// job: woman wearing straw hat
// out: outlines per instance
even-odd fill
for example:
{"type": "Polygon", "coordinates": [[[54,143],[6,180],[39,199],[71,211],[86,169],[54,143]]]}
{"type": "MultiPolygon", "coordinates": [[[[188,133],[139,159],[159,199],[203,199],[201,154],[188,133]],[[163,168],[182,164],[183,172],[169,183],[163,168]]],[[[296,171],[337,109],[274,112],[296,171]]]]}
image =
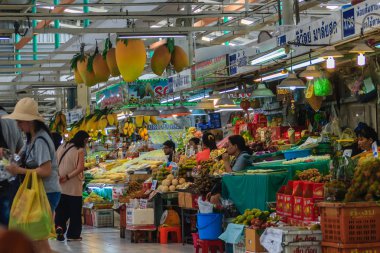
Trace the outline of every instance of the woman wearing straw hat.
{"type": "MultiPolygon", "coordinates": [[[[58,167],[55,151],[55,147],[48,128],[45,124],[43,117],[39,114],[37,102],[31,98],[23,98],[16,104],[13,113],[3,117],[16,120],[18,126],[26,135],[27,142],[26,143],[20,152],[21,161],[20,165],[13,163],[7,167],[9,172],[15,175],[22,175],[26,174],[26,171],[31,169],[35,171],[42,179],[53,214],[59,202],[61,189],[59,184],[58,167]]],[[[48,240],[36,241],[34,245],[38,248],[38,252],[51,252],[48,240]]]]}

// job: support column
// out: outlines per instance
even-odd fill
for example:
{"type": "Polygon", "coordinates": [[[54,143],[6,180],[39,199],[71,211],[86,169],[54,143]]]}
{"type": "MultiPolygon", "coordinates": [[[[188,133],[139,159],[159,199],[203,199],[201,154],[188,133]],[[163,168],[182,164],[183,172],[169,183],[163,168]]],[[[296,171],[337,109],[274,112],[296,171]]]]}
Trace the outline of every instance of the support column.
{"type": "MultiPolygon", "coordinates": [[[[228,21],[228,17],[223,17],[223,23],[229,22],[228,21]]],[[[224,44],[227,46],[230,44],[229,40],[228,42],[227,40],[224,44]]],[[[224,31],[224,34],[228,34],[228,31],[224,31]]]]}
{"type": "Polygon", "coordinates": [[[293,0],[283,0],[282,3],[282,9],[283,25],[294,25],[293,14],[294,16],[293,4],[293,0]]]}
{"type": "MultiPolygon", "coordinates": [[[[193,32],[189,32],[187,37],[188,43],[188,48],[189,54],[188,52],[189,62],[191,66],[194,62],[194,54],[195,52],[193,40],[193,32]]],[[[186,5],[186,11],[188,15],[191,15],[192,11],[192,6],[190,5],[186,5]]],[[[190,25],[192,28],[194,21],[194,19],[192,18],[188,20],[190,20],[190,25]]]]}
{"type": "MultiPolygon", "coordinates": [[[[17,54],[15,56],[15,60],[17,61],[21,60],[21,55],[17,53],[19,53],[21,51],[17,49],[15,51],[17,54]]],[[[20,36],[19,34],[15,34],[15,44],[17,44],[20,40],[20,36]]],[[[16,64],[16,68],[21,68],[21,64],[16,64]]],[[[20,74],[19,70],[18,72],[17,70],[17,74],[20,74]]]]}
{"type": "MultiPolygon", "coordinates": [[[[61,34],[58,33],[54,34],[55,42],[55,49],[58,49],[60,46],[60,35],[61,34]]],[[[60,28],[60,21],[58,20],[54,20],[54,28],[60,28]]],[[[59,5],[59,0],[54,0],[54,4],[55,6],[59,5]]]]}
{"type": "MultiPolygon", "coordinates": [[[[85,19],[83,25],[84,28],[88,27],[90,25],[90,21],[89,19],[85,19]]],[[[88,13],[89,11],[89,7],[85,5],[84,7],[83,5],[83,10],[84,14],[88,13]]],[[[85,4],[89,4],[89,0],[83,0],[84,5],[85,4]]]]}
{"type": "MultiPolygon", "coordinates": [[[[32,35],[33,53],[34,53],[32,58],[34,59],[32,60],[38,60],[38,54],[37,56],[38,48],[38,44],[37,35],[32,35]]],[[[32,8],[32,13],[37,13],[36,0],[32,0],[33,7],[32,8]]],[[[35,28],[37,24],[37,20],[32,20],[32,26],[33,30],[35,28]]]]}

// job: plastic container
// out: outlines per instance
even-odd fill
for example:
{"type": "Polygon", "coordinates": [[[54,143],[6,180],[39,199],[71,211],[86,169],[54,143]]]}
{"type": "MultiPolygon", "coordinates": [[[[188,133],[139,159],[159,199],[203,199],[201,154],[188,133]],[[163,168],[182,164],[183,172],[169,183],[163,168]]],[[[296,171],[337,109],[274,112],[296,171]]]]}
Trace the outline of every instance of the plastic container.
{"type": "Polygon", "coordinates": [[[91,210],[93,225],[95,227],[113,227],[114,223],[113,219],[114,221],[113,209],[102,209],[98,210],[91,210]]]}
{"type": "Polygon", "coordinates": [[[375,243],[355,244],[346,244],[334,243],[322,242],[322,249],[324,253],[373,253],[380,252],[380,244],[379,242],[375,243]]]}
{"type": "Polygon", "coordinates": [[[286,160],[291,160],[293,159],[306,157],[311,155],[311,149],[306,149],[302,150],[293,150],[283,151],[284,155],[286,160]]]}
{"type": "Polygon", "coordinates": [[[197,216],[197,226],[200,240],[217,240],[218,238],[222,233],[222,214],[217,213],[205,214],[198,213],[197,216]]]}
{"type": "Polygon", "coordinates": [[[89,226],[93,226],[93,222],[91,210],[90,208],[83,208],[83,214],[84,220],[84,224],[89,226]]]}
{"type": "Polygon", "coordinates": [[[330,242],[347,244],[368,243],[380,242],[380,206],[375,202],[361,202],[339,203],[321,202],[317,204],[320,208],[321,228],[324,242],[330,242]]]}

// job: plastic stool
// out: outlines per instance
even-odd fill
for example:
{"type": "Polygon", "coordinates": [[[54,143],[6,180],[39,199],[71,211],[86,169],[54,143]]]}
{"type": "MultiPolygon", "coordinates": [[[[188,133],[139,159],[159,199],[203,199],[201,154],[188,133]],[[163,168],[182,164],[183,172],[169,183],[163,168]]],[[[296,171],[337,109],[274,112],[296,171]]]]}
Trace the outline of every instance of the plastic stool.
{"type": "Polygon", "coordinates": [[[180,243],[182,240],[181,231],[181,227],[159,227],[158,231],[159,233],[159,239],[161,244],[167,244],[168,242],[168,237],[169,233],[174,233],[175,237],[175,241],[173,242],[180,243]]]}
{"type": "Polygon", "coordinates": [[[224,244],[222,240],[203,240],[199,239],[199,234],[197,233],[192,233],[193,243],[195,250],[196,253],[199,253],[199,249],[203,250],[202,251],[202,253],[208,253],[210,249],[212,253],[216,253],[218,249],[221,252],[219,253],[224,253],[224,244]]]}

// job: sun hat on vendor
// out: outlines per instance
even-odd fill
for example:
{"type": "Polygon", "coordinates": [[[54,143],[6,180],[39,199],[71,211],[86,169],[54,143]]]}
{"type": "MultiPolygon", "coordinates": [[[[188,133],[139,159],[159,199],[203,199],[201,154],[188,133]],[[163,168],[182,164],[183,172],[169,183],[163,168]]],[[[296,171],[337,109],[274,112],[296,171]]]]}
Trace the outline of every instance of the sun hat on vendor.
{"type": "Polygon", "coordinates": [[[3,116],[3,118],[14,119],[14,120],[25,121],[32,121],[36,120],[39,121],[44,122],[44,118],[42,117],[38,111],[38,104],[33,98],[27,97],[18,101],[15,107],[13,112],[11,114],[3,116]]]}

